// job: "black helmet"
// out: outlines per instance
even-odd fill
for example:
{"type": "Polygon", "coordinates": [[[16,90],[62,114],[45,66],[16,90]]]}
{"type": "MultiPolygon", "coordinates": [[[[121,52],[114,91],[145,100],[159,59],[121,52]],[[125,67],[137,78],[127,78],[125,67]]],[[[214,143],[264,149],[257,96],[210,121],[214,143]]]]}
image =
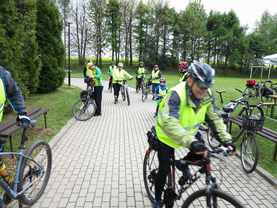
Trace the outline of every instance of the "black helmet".
{"type": "Polygon", "coordinates": [[[191,77],[200,85],[204,88],[212,88],[213,86],[214,81],[215,77],[215,72],[213,68],[210,65],[203,63],[195,61],[193,61],[193,63],[189,66],[188,71],[191,77]]]}

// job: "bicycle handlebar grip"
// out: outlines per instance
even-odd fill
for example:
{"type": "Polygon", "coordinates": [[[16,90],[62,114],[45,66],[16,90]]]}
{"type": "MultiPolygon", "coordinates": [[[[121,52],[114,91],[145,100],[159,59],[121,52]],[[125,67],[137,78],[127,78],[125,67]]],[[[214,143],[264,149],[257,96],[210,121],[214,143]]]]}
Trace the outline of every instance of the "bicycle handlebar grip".
{"type": "Polygon", "coordinates": [[[0,144],[5,144],[6,142],[6,140],[5,139],[1,139],[0,142],[0,144]]]}

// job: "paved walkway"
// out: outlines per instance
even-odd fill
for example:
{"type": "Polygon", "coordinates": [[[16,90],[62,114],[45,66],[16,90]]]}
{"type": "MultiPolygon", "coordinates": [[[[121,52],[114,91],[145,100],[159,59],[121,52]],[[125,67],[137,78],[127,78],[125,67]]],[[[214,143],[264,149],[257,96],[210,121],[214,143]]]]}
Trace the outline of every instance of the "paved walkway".
{"type": "MultiPolygon", "coordinates": [[[[143,161],[146,149],[148,148],[146,133],[155,123],[153,116],[156,108],[156,102],[152,101],[152,95],[143,103],[141,99],[141,92],[137,94],[133,88],[130,89],[131,105],[129,106],[119,98],[119,104],[113,104],[113,95],[107,89],[108,82],[104,80],[104,85],[101,117],[93,117],[87,121],[78,121],[73,117],[63,129],[52,139],[50,143],[53,153],[53,159],[52,172],[49,183],[45,192],[41,198],[33,207],[43,207],[60,208],[65,207],[69,208],[74,207],[89,207],[100,208],[115,207],[126,208],[124,207],[150,208],[151,206],[144,187],[143,176],[143,161]]],[[[267,180],[256,172],[249,174],[243,172],[240,161],[237,157],[229,157],[227,161],[226,168],[223,172],[224,181],[220,187],[224,190],[234,195],[250,208],[258,207],[277,208],[277,203],[276,190],[277,180],[269,174],[260,168],[258,168],[259,172],[265,175],[267,180]]],[[[71,84],[84,89],[85,85],[82,78],[71,78],[71,84]]],[[[204,176],[201,180],[197,181],[189,192],[196,190],[203,186],[204,176]]],[[[183,148],[177,151],[177,158],[186,153],[183,148]]],[[[18,207],[17,202],[14,202],[7,207],[18,207]]],[[[181,199],[176,207],[181,206],[181,199]]],[[[220,177],[217,171],[214,172],[220,177]]]]}

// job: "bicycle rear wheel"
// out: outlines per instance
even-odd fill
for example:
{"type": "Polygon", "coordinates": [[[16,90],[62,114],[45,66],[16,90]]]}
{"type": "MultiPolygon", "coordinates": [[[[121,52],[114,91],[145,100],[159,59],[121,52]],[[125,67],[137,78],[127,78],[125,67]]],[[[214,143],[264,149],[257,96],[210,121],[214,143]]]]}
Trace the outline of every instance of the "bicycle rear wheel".
{"type": "MultiPolygon", "coordinates": [[[[153,202],[155,198],[155,178],[157,174],[159,169],[158,152],[154,150],[150,147],[147,151],[144,158],[143,167],[143,174],[144,182],[147,194],[151,202],[153,202]]],[[[166,183],[164,189],[168,188],[169,184],[171,184],[173,183],[172,178],[171,172],[170,172],[167,177],[166,183]]]]}
{"type": "Polygon", "coordinates": [[[77,119],[81,121],[85,121],[89,119],[95,114],[96,110],[96,105],[94,100],[90,98],[83,102],[84,100],[81,99],[76,102],[73,107],[73,114],[75,117],[77,119]]]}
{"type": "Polygon", "coordinates": [[[52,156],[51,149],[49,145],[46,141],[41,140],[33,143],[27,150],[25,155],[32,159],[24,158],[23,157],[19,175],[19,182],[18,191],[21,191],[31,183],[33,183],[33,186],[26,190],[26,191],[22,196],[22,203],[27,205],[31,205],[38,201],[45,189],[47,185],[50,176],[52,163],[52,156]],[[37,182],[33,181],[37,180],[41,173],[42,170],[42,176],[37,182]],[[40,164],[42,167],[38,166],[34,161],[40,164]],[[43,172],[42,169],[43,167],[43,172]]]}
{"type": "Polygon", "coordinates": [[[246,173],[250,173],[254,171],[257,165],[259,156],[259,149],[257,140],[254,134],[252,133],[247,133],[247,136],[244,137],[241,144],[241,158],[242,166],[244,170],[246,173]]]}
{"type": "MultiPolygon", "coordinates": [[[[212,193],[211,202],[211,208],[227,208],[225,207],[232,208],[245,208],[247,207],[243,204],[236,198],[230,194],[219,189],[213,189],[212,193]],[[213,199],[216,199],[217,205],[213,204],[214,203],[213,199]]],[[[199,190],[190,195],[185,201],[182,207],[183,208],[205,207],[207,207],[206,195],[207,189],[203,189],[199,190]]]]}
{"type": "Polygon", "coordinates": [[[255,96],[255,91],[253,87],[249,88],[248,86],[244,91],[244,93],[247,93],[249,95],[246,95],[246,98],[249,100],[253,100],[255,96]]]}

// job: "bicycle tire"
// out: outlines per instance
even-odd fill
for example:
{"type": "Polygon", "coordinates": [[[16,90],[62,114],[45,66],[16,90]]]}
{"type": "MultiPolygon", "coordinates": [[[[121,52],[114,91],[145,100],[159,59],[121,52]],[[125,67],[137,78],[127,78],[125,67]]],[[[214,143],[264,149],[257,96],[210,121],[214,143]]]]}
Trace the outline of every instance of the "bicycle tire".
{"type": "Polygon", "coordinates": [[[147,96],[147,90],[143,89],[142,92],[142,101],[144,102],[146,100],[147,96]]]}
{"type": "MultiPolygon", "coordinates": [[[[217,203],[218,206],[216,206],[217,208],[226,207],[233,207],[231,206],[238,208],[246,208],[246,206],[236,198],[230,194],[219,189],[213,189],[212,192],[211,203],[214,196],[215,198],[216,196],[217,201],[221,203],[217,203]]],[[[206,195],[207,189],[202,189],[195,192],[189,196],[188,197],[184,202],[182,206],[182,208],[190,208],[195,207],[197,203],[197,207],[205,207],[207,206],[206,201],[206,195]],[[195,206],[194,206],[194,202],[196,203],[195,206]]],[[[215,207],[212,203],[211,208],[215,207]]]]}
{"type": "Polygon", "coordinates": [[[255,96],[255,91],[253,87],[251,88],[247,87],[244,91],[244,93],[247,93],[249,95],[246,95],[246,98],[249,100],[253,100],[255,96]]]}
{"type": "MultiPolygon", "coordinates": [[[[40,140],[33,143],[26,151],[25,155],[39,163],[44,169],[43,175],[41,179],[33,184],[22,196],[22,203],[26,205],[31,205],[38,201],[45,189],[49,180],[50,175],[51,171],[52,161],[52,154],[51,149],[48,143],[44,140],[40,140]]],[[[23,158],[19,174],[19,183],[18,190],[19,192],[25,188],[28,185],[37,179],[39,173],[40,167],[31,160],[27,158],[23,158]]]]}
{"type": "Polygon", "coordinates": [[[121,86],[121,93],[123,101],[127,100],[126,99],[125,91],[123,90],[123,86],[121,86]]]}
{"type": "Polygon", "coordinates": [[[269,97],[266,91],[266,88],[262,88],[261,91],[261,101],[265,103],[268,102],[272,102],[272,98],[269,97]]]}
{"type": "Polygon", "coordinates": [[[128,87],[126,87],[126,94],[127,100],[127,104],[130,105],[130,95],[128,89],[128,87]]]}
{"type": "MultiPolygon", "coordinates": [[[[143,167],[143,176],[145,188],[148,196],[152,204],[155,198],[155,177],[158,172],[159,169],[158,152],[154,150],[150,147],[147,151],[144,158],[143,167]]],[[[166,183],[165,186],[165,191],[168,186],[168,184],[173,184],[172,179],[172,175],[171,171],[170,171],[167,177],[166,183]]]]}
{"type": "Polygon", "coordinates": [[[91,118],[95,114],[96,110],[96,105],[94,100],[90,98],[83,102],[84,100],[81,99],[77,101],[76,102],[73,107],[73,114],[75,118],[81,121],[85,121],[91,118]]]}
{"type": "Polygon", "coordinates": [[[264,112],[262,108],[259,106],[256,108],[257,105],[249,105],[246,107],[242,108],[238,115],[238,116],[247,115],[255,115],[259,117],[263,117],[264,116],[264,112]]]}
{"type": "Polygon", "coordinates": [[[247,136],[244,137],[241,144],[241,160],[242,166],[245,172],[248,173],[252,173],[256,168],[258,162],[259,156],[259,148],[257,139],[253,133],[247,133],[247,136]]]}

